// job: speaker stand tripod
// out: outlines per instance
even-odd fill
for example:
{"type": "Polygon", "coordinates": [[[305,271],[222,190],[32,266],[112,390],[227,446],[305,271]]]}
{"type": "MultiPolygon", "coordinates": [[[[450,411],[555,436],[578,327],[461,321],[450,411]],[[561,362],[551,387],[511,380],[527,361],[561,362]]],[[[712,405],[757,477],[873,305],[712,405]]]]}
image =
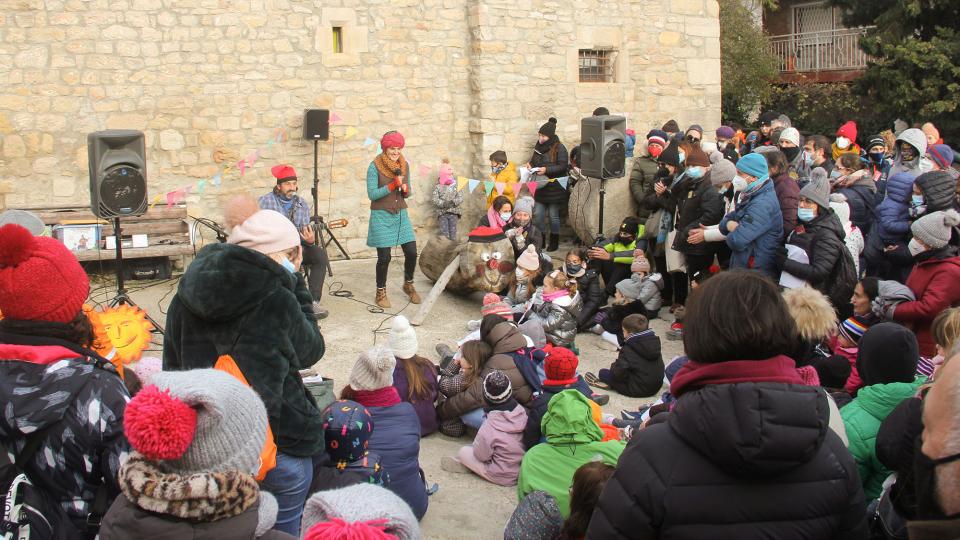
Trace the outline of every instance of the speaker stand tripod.
{"type": "Polygon", "coordinates": [[[596,241],[599,246],[605,239],[604,230],[604,212],[605,190],[605,180],[601,178],[599,179],[600,185],[599,191],[598,232],[596,237],[596,241]]]}
{"type": "MultiPolygon", "coordinates": [[[[125,286],[123,267],[123,261],[120,220],[119,216],[113,218],[114,237],[116,240],[116,254],[117,294],[109,301],[108,306],[113,307],[121,305],[127,305],[139,308],[139,306],[129,296],[125,286]]],[[[162,327],[144,310],[140,308],[146,318],[153,326],[156,333],[164,334],[162,327]]]]}
{"type": "Polygon", "coordinates": [[[326,257],[327,263],[327,269],[328,276],[333,277],[333,274],[327,247],[331,242],[334,243],[342,255],[349,261],[350,257],[333,233],[325,221],[323,217],[318,214],[318,187],[319,183],[318,170],[318,140],[314,139],[313,185],[311,190],[313,201],[313,215],[311,218],[311,222],[314,232],[314,245],[320,248],[326,257]]]}

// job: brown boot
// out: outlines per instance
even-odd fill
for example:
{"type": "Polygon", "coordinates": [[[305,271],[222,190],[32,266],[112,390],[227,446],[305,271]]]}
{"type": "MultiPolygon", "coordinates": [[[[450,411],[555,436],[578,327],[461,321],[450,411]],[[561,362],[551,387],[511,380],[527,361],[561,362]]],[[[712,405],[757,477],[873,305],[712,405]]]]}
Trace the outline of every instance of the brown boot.
{"type": "Polygon", "coordinates": [[[413,281],[406,281],[403,286],[402,289],[403,292],[408,295],[411,303],[416,304],[420,304],[421,299],[414,286],[413,281]]]}
{"type": "Polygon", "coordinates": [[[387,297],[386,288],[376,288],[376,294],[375,303],[380,307],[384,309],[388,309],[392,307],[387,297]]]}

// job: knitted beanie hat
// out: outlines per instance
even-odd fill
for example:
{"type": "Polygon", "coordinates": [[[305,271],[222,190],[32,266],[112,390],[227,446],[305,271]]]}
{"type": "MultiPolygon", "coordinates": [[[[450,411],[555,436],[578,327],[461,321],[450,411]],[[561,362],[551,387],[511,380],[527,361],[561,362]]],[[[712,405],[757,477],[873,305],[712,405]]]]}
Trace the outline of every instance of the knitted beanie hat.
{"type": "MultiPolygon", "coordinates": [[[[327,536],[310,536],[315,525],[338,519],[348,523],[359,522],[382,527],[383,531],[399,540],[420,540],[422,536],[417,519],[406,502],[387,488],[372,484],[362,483],[343,488],[317,492],[310,496],[305,503],[301,522],[303,531],[308,531],[304,539],[313,538],[327,540],[327,536]]],[[[375,536],[348,537],[346,539],[361,538],[379,538],[375,536]]]]}
{"type": "Polygon", "coordinates": [[[832,193],[829,198],[829,205],[836,215],[844,227],[849,227],[850,221],[850,211],[849,204],[845,195],[841,193],[832,193]]]}
{"type": "Polygon", "coordinates": [[[514,215],[518,212],[525,212],[532,216],[535,203],[534,199],[528,196],[524,196],[517,199],[514,205],[514,215]]]}
{"type": "Polygon", "coordinates": [[[729,160],[722,158],[712,164],[710,171],[710,180],[713,186],[718,186],[728,182],[732,182],[736,174],[736,166],[729,160]]]}
{"type": "Polygon", "coordinates": [[[774,120],[778,120],[780,113],[773,111],[764,111],[759,117],[759,124],[762,125],[770,126],[774,120]]]}
{"type": "Polygon", "coordinates": [[[36,236],[42,235],[45,229],[45,224],[37,215],[29,211],[14,209],[10,209],[0,213],[0,226],[8,224],[16,224],[24,227],[36,236]]]}
{"type": "Polygon", "coordinates": [[[6,318],[33,321],[42,321],[66,323],[74,319],[80,312],[89,291],[88,277],[74,255],[60,242],[52,238],[35,236],[27,229],[17,224],[7,224],[0,227],[0,310],[6,318]]]}
{"type": "Polygon", "coordinates": [[[686,133],[693,131],[697,133],[702,137],[703,133],[703,129],[700,125],[696,124],[692,124],[686,131],[686,133]]]}
{"type": "Polygon", "coordinates": [[[811,177],[810,181],[799,191],[799,196],[815,203],[822,209],[829,209],[830,203],[830,187],[829,183],[826,179],[822,179],[819,177],[811,177]]]}
{"type": "Polygon", "coordinates": [[[763,178],[769,175],[768,165],[767,160],[760,154],[755,152],[746,155],[739,159],[736,164],[736,169],[756,178],[763,178]]]}
{"type": "Polygon", "coordinates": [[[798,130],[793,127],[789,127],[783,131],[780,135],[779,142],[788,141],[799,147],[800,145],[800,135],[798,130]]]}
{"type": "Polygon", "coordinates": [[[650,139],[659,139],[662,146],[666,144],[667,139],[669,139],[669,134],[662,130],[658,129],[652,129],[646,134],[646,138],[649,142],[650,139]]]}
{"type": "Polygon", "coordinates": [[[405,316],[401,315],[397,315],[393,320],[389,338],[389,345],[393,355],[397,358],[406,359],[411,358],[416,355],[418,348],[418,341],[416,333],[405,316]]]}
{"type": "Polygon", "coordinates": [[[521,253],[516,262],[517,266],[525,270],[532,271],[538,270],[540,266],[540,259],[536,251],[536,247],[531,244],[521,253]]]}
{"type": "Polygon", "coordinates": [[[628,278],[620,281],[615,285],[615,289],[621,293],[626,298],[631,301],[639,298],[642,284],[639,276],[634,274],[628,278]]]}
{"type": "Polygon", "coordinates": [[[876,146],[886,146],[886,141],[882,135],[877,134],[870,137],[867,144],[864,148],[868,151],[872,148],[876,146]]]}
{"type": "Polygon", "coordinates": [[[267,255],[284,251],[300,245],[300,236],[294,224],[286,217],[278,212],[271,210],[260,210],[233,228],[227,240],[229,244],[234,244],[254,250],[267,255]]]}
{"type": "Polygon", "coordinates": [[[200,369],[188,371],[154,373],[148,384],[127,404],[124,414],[124,432],[133,449],[158,464],[162,471],[181,474],[208,472],[239,471],[252,474],[257,472],[268,423],[266,410],[259,396],[249,387],[226,372],[213,369],[200,369]]]}
{"type": "Polygon", "coordinates": [[[921,126],[921,130],[928,140],[932,139],[936,143],[940,138],[940,134],[938,129],[930,122],[926,122],[921,126]]]}
{"type": "Polygon", "coordinates": [[[669,134],[674,134],[679,132],[679,126],[676,120],[670,118],[661,128],[661,130],[669,134]]]}
{"type": "Polygon", "coordinates": [[[139,378],[144,386],[151,383],[152,377],[156,374],[162,371],[162,362],[161,358],[154,356],[142,356],[137,362],[125,365],[125,369],[131,369],[139,378]]]}
{"type": "Polygon", "coordinates": [[[816,357],[811,360],[811,364],[816,371],[821,386],[828,388],[843,388],[852,371],[849,360],[841,355],[833,355],[827,356],[813,355],[816,357]]]}
{"type": "Polygon", "coordinates": [[[561,347],[554,347],[544,361],[545,380],[543,382],[544,385],[566,385],[575,383],[578,378],[576,371],[578,366],[578,358],[571,350],[561,347]]]}
{"type": "Polygon", "coordinates": [[[856,365],[860,376],[866,386],[896,382],[914,382],[919,356],[918,342],[913,332],[896,323],[884,322],[870,327],[864,334],[859,343],[856,365]]]}
{"type": "Polygon", "coordinates": [[[960,215],[956,211],[952,210],[940,211],[925,215],[913,222],[911,229],[914,237],[925,245],[933,249],[939,249],[945,247],[949,242],[952,234],[954,230],[960,222],[960,215]]]}
{"type": "Polygon", "coordinates": [[[556,132],[557,120],[556,118],[550,117],[547,122],[542,125],[539,130],[539,134],[541,134],[550,137],[554,136],[556,132]]]}
{"type": "Polygon", "coordinates": [[[396,359],[389,349],[381,345],[377,345],[367,350],[361,352],[349,375],[348,383],[354,390],[371,391],[393,386],[393,372],[396,366],[396,359]]]}
{"type": "Polygon", "coordinates": [[[500,298],[500,296],[495,293],[486,293],[483,298],[483,304],[480,311],[482,316],[493,314],[499,315],[505,319],[512,321],[513,319],[513,314],[508,304],[500,298]]]}
{"type": "Polygon", "coordinates": [[[388,148],[397,148],[402,149],[405,145],[405,140],[402,134],[398,131],[387,131],[382,137],[380,143],[381,149],[385,150],[388,148]]]}
{"type": "Polygon", "coordinates": [[[322,413],[325,445],[327,452],[334,464],[341,469],[351,462],[356,462],[369,454],[369,440],[375,425],[370,412],[363,406],[355,402],[347,400],[339,400],[328,406],[322,413]]]}
{"type": "Polygon", "coordinates": [[[839,333],[852,342],[856,344],[867,330],[870,326],[866,323],[866,319],[860,316],[854,316],[842,321],[838,329],[839,333]]]}
{"type": "Polygon", "coordinates": [[[848,121],[841,126],[836,133],[836,136],[839,137],[843,136],[850,140],[851,144],[855,143],[857,138],[857,124],[853,121],[848,121]]]}
{"type": "Polygon", "coordinates": [[[397,536],[389,534],[385,531],[385,525],[383,520],[347,522],[338,518],[332,518],[328,521],[317,523],[306,532],[302,540],[396,540],[397,536]]]}
{"type": "Polygon", "coordinates": [[[928,153],[932,161],[934,161],[940,168],[945,170],[951,168],[955,155],[954,150],[949,146],[945,144],[934,144],[928,148],[928,153]]]}
{"type": "Polygon", "coordinates": [[[630,269],[632,273],[642,273],[646,274],[650,272],[650,266],[649,262],[646,258],[641,251],[641,252],[635,255],[632,263],[630,269]]]}
{"type": "Polygon", "coordinates": [[[491,405],[501,404],[507,402],[512,396],[512,388],[510,380],[501,370],[493,370],[484,377],[483,384],[483,396],[486,402],[491,405]]]}
{"type": "Polygon", "coordinates": [[[730,139],[735,136],[735,132],[733,128],[729,126],[723,125],[716,129],[715,134],[717,138],[730,139]]]}
{"type": "Polygon", "coordinates": [[[675,140],[671,140],[663,150],[657,157],[657,161],[672,166],[679,167],[685,160],[685,156],[683,156],[683,151],[679,148],[679,144],[675,140]]]}
{"type": "Polygon", "coordinates": [[[686,165],[689,167],[694,166],[707,167],[711,165],[709,155],[705,153],[702,149],[694,147],[690,153],[686,160],[686,165]]]}

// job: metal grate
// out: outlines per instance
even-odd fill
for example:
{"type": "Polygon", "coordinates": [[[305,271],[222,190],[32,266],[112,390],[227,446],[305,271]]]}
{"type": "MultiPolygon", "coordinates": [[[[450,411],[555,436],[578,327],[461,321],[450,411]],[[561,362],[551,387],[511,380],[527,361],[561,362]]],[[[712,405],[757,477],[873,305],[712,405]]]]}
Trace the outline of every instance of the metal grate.
{"type": "Polygon", "coordinates": [[[592,49],[579,49],[579,82],[614,82],[614,62],[616,55],[616,50],[592,49]]]}

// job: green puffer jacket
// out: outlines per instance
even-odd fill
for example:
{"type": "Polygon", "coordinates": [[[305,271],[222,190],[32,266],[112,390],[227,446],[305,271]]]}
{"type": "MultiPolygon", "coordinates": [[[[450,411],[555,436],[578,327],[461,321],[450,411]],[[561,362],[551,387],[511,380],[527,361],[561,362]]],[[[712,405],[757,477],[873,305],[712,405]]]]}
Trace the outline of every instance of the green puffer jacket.
{"type": "Polygon", "coordinates": [[[878,460],[876,453],[876,439],[881,423],[898,404],[916,394],[919,387],[926,382],[926,377],[919,377],[911,383],[893,383],[872,385],[862,388],[855,399],[840,410],[849,441],[849,450],[855,459],[867,501],[877,498],[881,495],[883,481],[892,473],[878,460]]]}
{"type": "Polygon", "coordinates": [[[555,498],[565,520],[569,515],[569,491],[574,473],[581,465],[598,459],[615,467],[626,443],[619,441],[600,442],[604,434],[592,418],[589,399],[577,389],[561,391],[551,398],[541,424],[547,442],[532,447],[523,458],[517,486],[518,500],[523,500],[526,495],[537,490],[545,491],[555,498]]]}

